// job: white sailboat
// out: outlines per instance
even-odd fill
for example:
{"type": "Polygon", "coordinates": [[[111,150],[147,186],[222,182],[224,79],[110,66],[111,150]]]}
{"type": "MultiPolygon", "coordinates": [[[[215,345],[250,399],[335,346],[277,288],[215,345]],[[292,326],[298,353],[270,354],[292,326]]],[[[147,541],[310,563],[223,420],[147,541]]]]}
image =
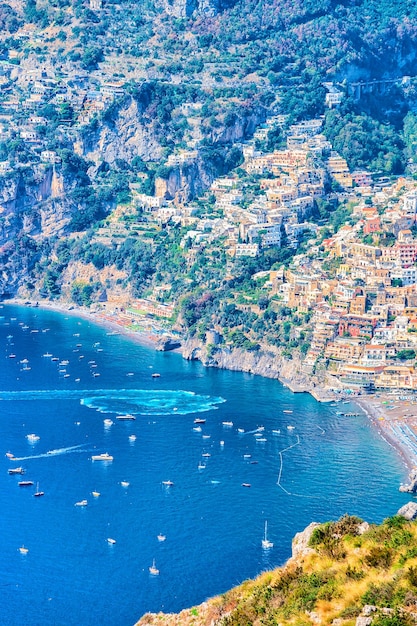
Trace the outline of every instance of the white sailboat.
{"type": "Polygon", "coordinates": [[[153,576],[159,575],[159,568],[158,570],[155,564],[155,559],[153,559],[153,561],[152,566],[149,567],[149,571],[151,575],[155,575],[153,576]]]}
{"type": "Polygon", "coordinates": [[[273,547],[273,542],[269,541],[267,538],[267,521],[265,521],[264,536],[264,537],[262,540],[262,548],[265,549],[269,549],[273,547]]]}

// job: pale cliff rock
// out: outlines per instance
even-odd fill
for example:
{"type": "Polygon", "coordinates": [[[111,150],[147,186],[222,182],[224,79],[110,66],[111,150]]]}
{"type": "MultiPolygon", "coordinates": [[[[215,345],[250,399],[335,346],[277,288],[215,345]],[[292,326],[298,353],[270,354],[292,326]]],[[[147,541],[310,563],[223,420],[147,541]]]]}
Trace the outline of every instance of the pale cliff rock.
{"type": "Polygon", "coordinates": [[[131,161],[135,156],[139,156],[146,161],[159,161],[162,157],[162,148],[155,134],[155,125],[149,122],[145,123],[141,116],[136,99],[128,98],[121,106],[113,122],[100,124],[98,129],[83,136],[81,140],[83,156],[97,165],[104,160],[112,165],[117,158],[131,161]]]}
{"type": "Polygon", "coordinates": [[[196,161],[185,166],[178,166],[172,168],[167,179],[156,178],[155,183],[155,196],[164,197],[168,199],[173,199],[176,204],[181,204],[197,196],[210,186],[215,177],[204,165],[201,159],[197,159],[196,161]]]}
{"type": "Polygon", "coordinates": [[[313,521],[302,531],[295,535],[292,541],[292,559],[297,559],[299,558],[315,552],[314,548],[309,547],[309,543],[312,535],[315,529],[321,525],[313,521]]]}
{"type": "Polygon", "coordinates": [[[301,386],[305,384],[307,390],[308,381],[301,370],[301,362],[295,358],[289,361],[283,358],[280,351],[272,346],[255,351],[249,351],[237,348],[218,347],[214,350],[195,338],[189,338],[183,343],[182,352],[184,358],[188,360],[200,360],[206,367],[215,367],[237,371],[242,371],[260,375],[271,378],[295,381],[301,386]]]}
{"type": "Polygon", "coordinates": [[[412,502],[410,501],[399,509],[397,514],[403,517],[408,520],[413,520],[417,518],[417,504],[416,502],[412,502]]]}
{"type": "Polygon", "coordinates": [[[416,493],[417,491],[417,470],[412,470],[409,475],[409,483],[405,484],[402,484],[399,489],[402,492],[416,493]]]}

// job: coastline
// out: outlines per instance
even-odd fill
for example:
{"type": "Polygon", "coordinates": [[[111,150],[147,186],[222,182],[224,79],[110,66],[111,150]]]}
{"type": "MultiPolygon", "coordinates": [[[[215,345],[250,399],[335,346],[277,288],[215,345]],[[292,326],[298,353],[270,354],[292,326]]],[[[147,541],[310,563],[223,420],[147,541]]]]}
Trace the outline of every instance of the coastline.
{"type": "Polygon", "coordinates": [[[355,398],[354,402],[361,408],[379,434],[390,446],[394,448],[409,472],[414,471],[417,467],[417,417],[411,407],[417,405],[417,397],[410,395],[400,396],[401,392],[395,394],[381,393],[355,398]]]}
{"type": "MultiPolygon", "coordinates": [[[[417,397],[405,391],[393,393],[383,392],[371,395],[362,395],[349,398],[361,410],[366,414],[372,426],[389,446],[393,448],[403,463],[407,472],[411,473],[417,470],[417,397]],[[412,405],[416,405],[414,415],[411,409],[412,405]]],[[[155,334],[155,320],[149,323],[149,328],[131,328],[132,321],[126,316],[121,316],[107,310],[88,310],[68,302],[55,302],[47,300],[31,301],[14,298],[3,303],[55,311],[62,314],[81,318],[108,329],[113,332],[127,337],[131,340],[143,346],[156,350],[160,336],[155,334]]],[[[300,385],[296,381],[284,376],[275,376],[280,383],[295,393],[309,393],[319,402],[337,402],[341,400],[341,396],[325,385],[319,386],[300,385]]],[[[183,354],[182,347],[170,351],[183,354]]]]}

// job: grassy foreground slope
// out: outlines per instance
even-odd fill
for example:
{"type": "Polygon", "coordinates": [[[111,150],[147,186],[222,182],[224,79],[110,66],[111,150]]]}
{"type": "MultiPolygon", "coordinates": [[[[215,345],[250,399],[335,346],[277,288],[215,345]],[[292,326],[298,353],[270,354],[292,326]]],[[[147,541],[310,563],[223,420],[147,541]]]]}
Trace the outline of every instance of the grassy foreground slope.
{"type": "Polygon", "coordinates": [[[307,548],[303,549],[284,566],[273,571],[263,573],[255,581],[248,581],[226,593],[177,615],[147,614],[138,622],[137,626],[158,624],[172,626],[267,626],[291,624],[297,625],[326,624],[368,626],[408,626],[417,622],[417,524],[399,516],[388,518],[380,525],[369,525],[354,517],[344,516],[340,520],[315,527],[312,531],[307,548]]]}

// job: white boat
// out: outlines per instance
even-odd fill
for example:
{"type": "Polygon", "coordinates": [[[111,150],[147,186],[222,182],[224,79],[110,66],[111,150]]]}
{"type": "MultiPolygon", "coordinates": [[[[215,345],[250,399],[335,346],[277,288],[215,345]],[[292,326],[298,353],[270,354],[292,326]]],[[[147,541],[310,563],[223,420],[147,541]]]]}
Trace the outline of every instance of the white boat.
{"type": "Polygon", "coordinates": [[[112,545],[116,544],[116,540],[112,538],[107,538],[107,542],[111,545],[112,545]]]}
{"type": "Polygon", "coordinates": [[[198,470],[201,470],[206,468],[206,465],[203,463],[201,461],[198,465],[198,470]]]}
{"type": "Polygon", "coordinates": [[[74,506],[80,507],[84,507],[87,506],[88,502],[85,498],[84,500],[83,500],[76,502],[74,506]]]}
{"type": "Polygon", "coordinates": [[[158,534],[157,537],[158,541],[160,542],[164,542],[166,540],[166,536],[162,534],[158,534]]]}
{"type": "Polygon", "coordinates": [[[166,486],[170,487],[174,485],[174,483],[170,480],[166,480],[168,481],[162,481],[162,483],[165,487],[166,486]]]}
{"type": "Polygon", "coordinates": [[[267,521],[265,521],[264,536],[264,537],[262,540],[262,548],[265,549],[269,549],[273,547],[273,542],[269,541],[267,538],[267,521]]]}
{"type": "Polygon", "coordinates": [[[238,430],[238,433],[242,434],[246,431],[244,429],[240,428],[236,429],[238,430]]]}
{"type": "Polygon", "coordinates": [[[281,431],[278,429],[273,429],[272,432],[274,434],[280,434],[281,431]]]}
{"type": "Polygon", "coordinates": [[[295,427],[291,425],[288,425],[287,428],[289,430],[294,430],[295,427]]]}
{"type": "Polygon", "coordinates": [[[26,435],[27,440],[30,442],[36,442],[41,438],[37,435],[32,433],[33,434],[30,434],[26,435]]]}
{"type": "Polygon", "coordinates": [[[134,415],[130,414],[125,414],[127,415],[120,415],[116,416],[116,419],[119,420],[136,420],[136,418],[134,415]]]}
{"type": "Polygon", "coordinates": [[[224,421],[223,420],[222,425],[226,427],[231,427],[233,426],[233,422],[231,421],[224,421]]]}
{"type": "Polygon", "coordinates": [[[153,561],[152,566],[149,567],[149,571],[151,575],[159,575],[159,568],[158,570],[155,564],[155,559],[153,559],[153,561]]]}
{"type": "Polygon", "coordinates": [[[220,446],[223,447],[224,446],[224,442],[222,439],[220,442],[220,446]]]}
{"type": "Polygon", "coordinates": [[[96,498],[100,496],[100,492],[96,491],[92,491],[92,496],[96,498]]]}
{"type": "Polygon", "coordinates": [[[103,420],[103,422],[106,427],[109,427],[113,425],[114,423],[111,419],[107,418],[103,420]]]}
{"type": "Polygon", "coordinates": [[[160,374],[158,373],[153,373],[150,375],[154,378],[159,378],[160,376],[160,374]]]}
{"type": "Polygon", "coordinates": [[[121,481],[121,486],[125,487],[129,487],[130,483],[127,481],[121,481]]]}
{"type": "Polygon", "coordinates": [[[19,548],[19,552],[24,555],[26,555],[27,554],[29,550],[23,545],[19,548]]]}
{"type": "Polygon", "coordinates": [[[136,435],[132,434],[131,436],[130,434],[128,438],[130,442],[132,442],[136,441],[136,435]]]}
{"type": "Polygon", "coordinates": [[[13,459],[15,458],[13,453],[9,452],[8,452],[4,455],[9,459],[13,459]]]}
{"type": "Polygon", "coordinates": [[[107,452],[98,455],[94,455],[90,458],[92,458],[92,461],[113,461],[113,456],[109,455],[107,452]]]}
{"type": "Polygon", "coordinates": [[[198,432],[202,432],[202,430],[201,426],[195,426],[197,427],[193,427],[193,431],[198,432]]]}
{"type": "Polygon", "coordinates": [[[22,475],[26,472],[25,471],[23,467],[17,467],[15,468],[9,468],[8,470],[8,474],[11,475],[18,475],[18,474],[22,475]]]}
{"type": "Polygon", "coordinates": [[[294,413],[293,412],[293,410],[283,410],[283,413],[290,414],[294,413]]]}
{"type": "Polygon", "coordinates": [[[212,455],[209,453],[204,453],[203,452],[202,457],[208,458],[212,455]]]}

